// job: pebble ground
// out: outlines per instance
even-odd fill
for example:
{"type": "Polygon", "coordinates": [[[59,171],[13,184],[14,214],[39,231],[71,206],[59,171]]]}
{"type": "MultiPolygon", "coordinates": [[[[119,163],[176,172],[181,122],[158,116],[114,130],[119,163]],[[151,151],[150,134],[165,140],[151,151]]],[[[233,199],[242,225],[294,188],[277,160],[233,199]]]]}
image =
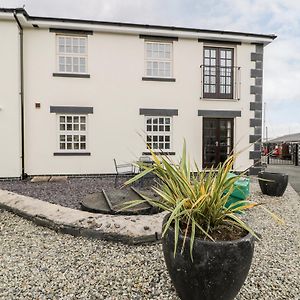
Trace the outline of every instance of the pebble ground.
{"type": "MultiPolygon", "coordinates": [[[[150,245],[131,246],[98,240],[92,240],[64,235],[39,226],[5,211],[0,210],[0,299],[7,300],[29,299],[42,300],[55,299],[59,300],[80,299],[114,299],[118,300],[129,299],[178,299],[169,279],[164,262],[160,244],[150,245]]],[[[300,215],[300,203],[298,195],[289,187],[284,196],[277,198],[262,196],[256,184],[252,184],[252,193],[254,200],[266,202],[266,207],[285,218],[285,225],[278,225],[265,214],[262,209],[256,208],[246,217],[258,233],[262,234],[262,241],[257,242],[252,266],[248,277],[236,300],[300,300],[300,291],[299,287],[300,279],[300,227],[299,223],[300,215]]]]}

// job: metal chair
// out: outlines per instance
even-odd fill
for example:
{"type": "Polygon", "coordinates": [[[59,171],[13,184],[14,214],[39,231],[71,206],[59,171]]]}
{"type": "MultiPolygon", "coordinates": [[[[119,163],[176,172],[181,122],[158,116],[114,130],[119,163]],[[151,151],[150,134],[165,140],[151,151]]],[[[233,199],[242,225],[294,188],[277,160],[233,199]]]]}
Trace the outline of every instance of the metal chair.
{"type": "Polygon", "coordinates": [[[112,159],[114,160],[115,170],[116,170],[115,181],[114,186],[116,187],[117,186],[118,178],[119,176],[126,175],[134,175],[135,173],[135,166],[130,163],[122,164],[118,164],[116,160],[117,159],[112,159]]]}
{"type": "MultiPolygon", "coordinates": [[[[141,163],[146,166],[152,166],[154,162],[153,161],[151,157],[147,156],[141,156],[138,161],[138,163],[141,163]]],[[[143,187],[146,179],[151,179],[155,177],[151,174],[147,174],[139,180],[139,187],[143,187]]],[[[142,170],[141,167],[139,167],[139,174],[142,170]]]]}

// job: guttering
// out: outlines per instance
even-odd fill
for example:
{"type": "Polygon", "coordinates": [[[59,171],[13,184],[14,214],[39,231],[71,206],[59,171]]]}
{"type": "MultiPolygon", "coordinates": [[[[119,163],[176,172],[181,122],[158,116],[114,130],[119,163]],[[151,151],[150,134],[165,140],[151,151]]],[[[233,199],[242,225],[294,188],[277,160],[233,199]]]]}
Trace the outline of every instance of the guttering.
{"type": "Polygon", "coordinates": [[[23,28],[17,16],[17,10],[13,10],[13,15],[15,19],[18,26],[19,31],[20,43],[20,104],[21,112],[20,110],[21,116],[21,179],[24,179],[28,176],[25,172],[25,165],[24,160],[25,162],[24,155],[24,139],[25,141],[24,134],[24,71],[23,50],[23,28]]]}
{"type": "MultiPolygon", "coordinates": [[[[93,31],[126,34],[141,35],[139,34],[150,35],[173,36],[175,37],[193,39],[199,39],[233,41],[238,41],[248,43],[255,43],[267,45],[273,41],[277,36],[273,34],[262,34],[222,30],[211,30],[205,29],[174,26],[155,25],[120,22],[99,21],[79,19],[61,18],[50,17],[30,16],[23,8],[19,8],[17,11],[20,15],[22,25],[32,27],[33,25],[37,25],[41,28],[53,28],[90,30],[93,31]]],[[[0,7],[0,12],[11,12],[10,8],[2,9],[0,7]]]]}

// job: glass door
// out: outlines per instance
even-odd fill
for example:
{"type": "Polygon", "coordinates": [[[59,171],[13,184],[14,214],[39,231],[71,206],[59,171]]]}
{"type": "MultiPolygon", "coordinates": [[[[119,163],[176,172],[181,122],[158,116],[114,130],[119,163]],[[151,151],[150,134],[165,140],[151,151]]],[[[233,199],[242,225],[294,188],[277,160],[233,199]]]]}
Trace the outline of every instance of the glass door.
{"type": "Polygon", "coordinates": [[[231,153],[233,148],[233,119],[207,118],[203,118],[203,168],[217,167],[219,163],[224,162],[231,153]]]}

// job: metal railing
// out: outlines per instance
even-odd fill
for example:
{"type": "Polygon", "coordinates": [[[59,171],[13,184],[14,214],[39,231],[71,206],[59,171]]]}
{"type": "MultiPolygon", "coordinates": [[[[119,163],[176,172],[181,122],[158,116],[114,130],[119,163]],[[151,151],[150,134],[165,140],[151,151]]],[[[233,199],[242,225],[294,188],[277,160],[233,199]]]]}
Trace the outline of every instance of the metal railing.
{"type": "Polygon", "coordinates": [[[213,97],[204,97],[204,77],[205,75],[210,76],[211,72],[215,72],[216,80],[216,90],[219,90],[221,85],[220,82],[220,77],[227,77],[222,75],[224,74],[226,75],[229,74],[232,79],[230,84],[232,93],[228,94],[229,95],[218,93],[216,91],[216,99],[227,99],[240,100],[241,92],[241,67],[235,66],[230,67],[215,65],[217,66],[210,66],[202,65],[200,66],[201,74],[201,86],[200,99],[207,98],[215,98],[213,97]],[[210,74],[204,74],[204,73],[206,69],[208,69],[210,74]],[[227,71],[230,70],[230,72],[227,71]],[[223,96],[226,95],[226,97],[223,96]]]}

